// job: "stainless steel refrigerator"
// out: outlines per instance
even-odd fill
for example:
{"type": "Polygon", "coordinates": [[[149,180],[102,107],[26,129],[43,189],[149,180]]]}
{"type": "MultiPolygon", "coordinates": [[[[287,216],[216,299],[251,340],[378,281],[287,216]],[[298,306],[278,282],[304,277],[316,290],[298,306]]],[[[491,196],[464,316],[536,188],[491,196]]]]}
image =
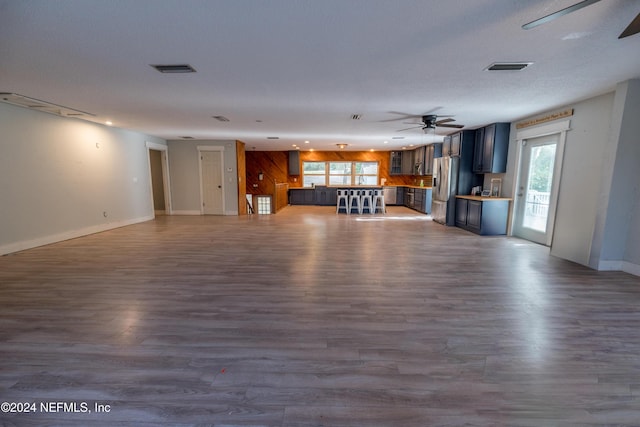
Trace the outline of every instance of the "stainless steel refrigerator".
{"type": "Polygon", "coordinates": [[[455,196],[457,192],[457,184],[460,161],[460,157],[448,157],[434,158],[432,193],[432,219],[439,223],[447,225],[455,225],[455,196]]]}

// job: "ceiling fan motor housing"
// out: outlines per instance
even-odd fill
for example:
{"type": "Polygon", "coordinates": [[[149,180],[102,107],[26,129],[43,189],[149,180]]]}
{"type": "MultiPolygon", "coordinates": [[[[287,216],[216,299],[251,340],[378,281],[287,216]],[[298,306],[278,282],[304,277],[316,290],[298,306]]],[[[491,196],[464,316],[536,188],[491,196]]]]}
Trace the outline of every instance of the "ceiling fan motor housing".
{"type": "Polygon", "coordinates": [[[433,115],[426,115],[421,117],[426,129],[431,129],[436,127],[436,122],[437,116],[433,115]]]}

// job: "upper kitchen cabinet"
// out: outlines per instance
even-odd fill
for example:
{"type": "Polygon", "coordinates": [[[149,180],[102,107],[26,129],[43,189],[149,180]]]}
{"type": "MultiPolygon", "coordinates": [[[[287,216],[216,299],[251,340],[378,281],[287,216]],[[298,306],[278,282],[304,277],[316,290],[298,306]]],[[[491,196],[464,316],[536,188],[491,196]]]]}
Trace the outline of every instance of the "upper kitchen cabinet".
{"type": "Polygon", "coordinates": [[[475,145],[473,163],[473,173],[506,173],[506,167],[509,141],[510,123],[494,123],[483,128],[476,130],[475,145]]]}
{"type": "Polygon", "coordinates": [[[426,146],[425,151],[425,156],[424,175],[433,175],[433,163],[434,158],[442,157],[443,143],[435,143],[426,146]]]}
{"type": "Polygon", "coordinates": [[[401,151],[390,151],[390,175],[414,175],[415,173],[414,150],[405,150],[401,151]]]}
{"type": "Polygon", "coordinates": [[[414,175],[425,175],[425,146],[421,146],[414,150],[414,175]]]}
{"type": "Polygon", "coordinates": [[[446,135],[443,140],[442,155],[444,157],[450,156],[451,148],[451,144],[452,136],[450,135],[446,135]]]}
{"type": "Polygon", "coordinates": [[[402,175],[402,165],[403,151],[390,151],[390,167],[389,169],[390,175],[402,175]]]}
{"type": "Polygon", "coordinates": [[[403,156],[402,163],[402,175],[412,175],[416,174],[415,170],[415,166],[414,155],[415,154],[414,150],[406,150],[402,152],[403,156]]]}

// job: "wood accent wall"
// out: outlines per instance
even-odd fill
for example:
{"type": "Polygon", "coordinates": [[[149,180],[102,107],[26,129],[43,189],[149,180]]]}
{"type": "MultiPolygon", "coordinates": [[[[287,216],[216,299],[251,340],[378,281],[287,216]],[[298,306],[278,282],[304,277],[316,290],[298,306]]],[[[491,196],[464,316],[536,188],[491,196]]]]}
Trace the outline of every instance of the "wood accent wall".
{"type": "Polygon", "coordinates": [[[289,187],[288,183],[276,183],[275,186],[275,190],[272,210],[275,213],[288,205],[288,193],[289,187]]]}
{"type": "Polygon", "coordinates": [[[246,196],[247,192],[246,179],[246,166],[245,143],[240,141],[236,141],[236,149],[237,165],[236,165],[238,181],[238,215],[247,215],[247,207],[246,196]]]}
{"type": "MultiPolygon", "coordinates": [[[[288,176],[288,151],[246,151],[246,193],[251,194],[275,194],[275,183],[288,183],[290,187],[302,187],[302,176],[288,176]],[[263,181],[258,180],[258,175],[261,171],[264,175],[263,181]]],[[[367,151],[357,152],[353,151],[300,151],[300,162],[305,161],[378,161],[380,169],[379,178],[386,178],[386,185],[419,185],[422,178],[426,186],[431,177],[408,175],[389,175],[390,159],[390,151],[384,151],[373,152],[367,151]]]]}

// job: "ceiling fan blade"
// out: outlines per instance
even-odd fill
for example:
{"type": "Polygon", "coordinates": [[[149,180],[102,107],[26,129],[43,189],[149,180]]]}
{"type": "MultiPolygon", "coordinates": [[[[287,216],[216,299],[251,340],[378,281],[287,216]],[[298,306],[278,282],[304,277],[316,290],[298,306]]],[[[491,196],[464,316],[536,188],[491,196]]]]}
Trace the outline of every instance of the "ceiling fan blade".
{"type": "Polygon", "coordinates": [[[543,17],[530,22],[523,25],[522,28],[526,30],[533,28],[556,19],[560,17],[578,10],[598,2],[599,0],[584,0],[573,5],[543,17]]]}
{"type": "Polygon", "coordinates": [[[640,32],[640,12],[623,32],[622,32],[618,38],[620,39],[636,34],[640,32]]]}
{"type": "Polygon", "coordinates": [[[423,125],[419,125],[421,126],[415,126],[408,128],[398,130],[395,132],[400,132],[409,130],[414,129],[421,128],[425,126],[423,125]]]}
{"type": "Polygon", "coordinates": [[[404,120],[416,117],[418,117],[418,116],[410,114],[404,112],[392,111],[388,111],[387,113],[396,115],[401,116],[396,118],[378,121],[381,122],[391,122],[395,121],[404,120]]]}
{"type": "MultiPolygon", "coordinates": [[[[456,120],[452,118],[445,118],[447,119],[440,120],[435,122],[436,125],[439,126],[444,123],[448,123],[456,120]]],[[[437,116],[440,117],[447,117],[445,116],[437,116]]]]}
{"type": "Polygon", "coordinates": [[[444,124],[438,125],[438,124],[435,126],[440,127],[455,128],[459,129],[464,128],[464,125],[454,124],[444,124]]]}

